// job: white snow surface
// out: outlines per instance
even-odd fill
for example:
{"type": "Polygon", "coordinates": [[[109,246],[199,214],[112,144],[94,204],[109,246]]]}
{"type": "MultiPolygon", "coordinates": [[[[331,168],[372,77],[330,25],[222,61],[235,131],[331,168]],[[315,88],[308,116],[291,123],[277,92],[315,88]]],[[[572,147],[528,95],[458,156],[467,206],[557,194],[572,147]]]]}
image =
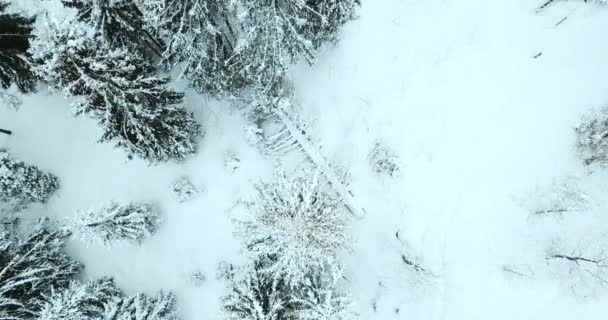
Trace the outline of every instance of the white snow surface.
{"type": "MultiPolygon", "coordinates": [[[[293,73],[297,95],[305,113],[316,120],[310,134],[321,142],[323,155],[349,170],[354,198],[366,212],[364,219],[352,219],[353,252],[344,253],[348,281],[361,319],[465,320],[506,319],[604,319],[608,306],[608,287],[587,298],[573,295],[567,275],[552,273],[545,260],[546,250],[555,238],[574,247],[582,242],[598,242],[607,231],[608,169],[584,167],[576,153],[574,128],[583,114],[608,102],[608,14],[608,7],[577,1],[557,1],[539,14],[535,9],[543,3],[534,1],[377,0],[363,2],[359,19],[347,25],[338,46],[325,48],[316,67],[297,66],[293,73]],[[534,217],[526,204],[534,200],[535,190],[548,190],[557,181],[574,178],[593,203],[589,211],[566,213],[561,217],[534,217]],[[379,138],[398,154],[403,165],[398,179],[377,176],[369,166],[366,156],[379,138]],[[430,272],[419,277],[401,260],[402,253],[413,258],[430,272]],[[502,269],[506,264],[527,271],[528,276],[519,276],[502,269]]],[[[160,231],[137,246],[114,246],[110,249],[72,239],[67,249],[86,266],[84,277],[115,276],[117,284],[128,292],[168,290],[176,291],[185,320],[221,319],[219,300],[224,284],[215,278],[217,265],[221,260],[244,261],[230,220],[239,210],[234,210],[235,200],[252,195],[252,183],[270,177],[272,162],[246,143],[243,117],[228,106],[191,93],[187,102],[207,131],[197,156],[182,164],[147,166],[142,160],[126,160],[124,153],[108,144],[95,144],[100,133],[92,119],[72,117],[68,99],[42,90],[26,98],[19,111],[0,108],[0,128],[13,129],[13,136],[0,135],[0,146],[9,148],[14,155],[60,177],[61,189],[45,208],[35,207],[22,214],[29,217],[45,214],[65,222],[78,211],[109,201],[151,201],[160,207],[164,222],[160,231]],[[171,195],[171,183],[186,175],[202,192],[188,202],[180,203],[171,195]],[[237,171],[226,170],[223,162],[226,151],[234,152],[241,161],[237,171]],[[190,274],[200,270],[207,278],[199,287],[189,283],[190,274]]]]}

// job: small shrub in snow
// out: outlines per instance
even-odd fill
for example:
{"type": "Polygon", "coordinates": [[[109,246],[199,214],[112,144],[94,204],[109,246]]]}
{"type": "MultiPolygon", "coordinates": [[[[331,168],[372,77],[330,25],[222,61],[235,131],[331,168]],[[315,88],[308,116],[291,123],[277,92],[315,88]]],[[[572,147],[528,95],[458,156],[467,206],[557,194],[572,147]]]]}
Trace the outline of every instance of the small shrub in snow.
{"type": "Polygon", "coordinates": [[[122,241],[126,242],[137,243],[143,238],[152,234],[158,229],[160,222],[158,214],[150,204],[133,202],[132,203],[122,204],[113,202],[106,206],[98,209],[81,212],[76,222],[77,227],[79,230],[83,239],[90,242],[97,241],[101,241],[107,245],[114,241],[122,241]]]}
{"type": "Polygon", "coordinates": [[[564,283],[571,292],[576,296],[587,297],[596,295],[600,289],[605,290],[608,285],[608,254],[600,242],[605,243],[605,241],[595,241],[584,247],[575,247],[556,242],[551,246],[547,252],[546,260],[548,265],[551,269],[564,283]]]}
{"type": "Polygon", "coordinates": [[[68,286],[71,277],[79,271],[80,264],[69,259],[63,250],[65,241],[71,234],[66,228],[55,231],[50,231],[45,228],[46,220],[41,220],[32,233],[23,240],[17,239],[14,235],[4,232],[0,234],[0,319],[31,319],[39,314],[46,295],[50,293],[52,288],[59,290],[68,286]]]}
{"type": "Polygon", "coordinates": [[[257,146],[261,144],[264,139],[263,133],[264,131],[260,127],[260,126],[254,123],[251,123],[243,127],[245,138],[248,143],[253,146],[257,146]]]}
{"type": "Polygon", "coordinates": [[[604,166],[608,164],[608,108],[604,108],[596,111],[584,118],[583,122],[576,129],[578,136],[577,146],[580,154],[585,164],[590,165],[596,163],[604,166]]]}
{"type": "Polygon", "coordinates": [[[50,173],[45,173],[33,166],[17,160],[10,156],[6,149],[0,149],[0,202],[9,202],[17,209],[21,208],[33,202],[45,203],[50,197],[59,187],[58,178],[50,173]]]}
{"type": "Polygon", "coordinates": [[[231,173],[233,173],[237,171],[240,166],[240,160],[234,152],[229,151],[224,153],[224,165],[227,170],[231,173]]]}
{"type": "Polygon", "coordinates": [[[373,147],[368,156],[368,159],[373,171],[380,174],[384,174],[389,176],[394,177],[398,176],[400,172],[400,168],[398,156],[390,149],[379,142],[376,142],[373,147]]]}
{"type": "Polygon", "coordinates": [[[269,259],[274,262],[267,267],[270,273],[284,275],[289,281],[301,279],[312,267],[318,267],[335,258],[338,250],[349,248],[350,240],[346,233],[347,221],[342,200],[324,183],[320,181],[318,172],[307,171],[303,174],[290,179],[284,172],[277,172],[272,182],[255,184],[257,197],[246,205],[251,214],[250,219],[237,221],[237,233],[243,240],[244,246],[255,259],[269,259]]]}
{"type": "Polygon", "coordinates": [[[554,182],[550,192],[542,192],[534,195],[534,201],[535,203],[532,209],[533,214],[538,215],[553,215],[560,217],[569,212],[581,212],[589,209],[591,205],[590,197],[578,187],[578,183],[574,178],[569,178],[564,181],[560,181],[554,182]]]}
{"type": "Polygon", "coordinates": [[[199,192],[197,189],[192,183],[188,177],[181,177],[172,184],[171,189],[177,199],[181,203],[185,202],[189,200],[195,196],[199,192]]]}
{"type": "Polygon", "coordinates": [[[204,274],[199,270],[192,272],[189,277],[189,281],[195,286],[199,287],[200,286],[205,282],[206,278],[204,274]]]}

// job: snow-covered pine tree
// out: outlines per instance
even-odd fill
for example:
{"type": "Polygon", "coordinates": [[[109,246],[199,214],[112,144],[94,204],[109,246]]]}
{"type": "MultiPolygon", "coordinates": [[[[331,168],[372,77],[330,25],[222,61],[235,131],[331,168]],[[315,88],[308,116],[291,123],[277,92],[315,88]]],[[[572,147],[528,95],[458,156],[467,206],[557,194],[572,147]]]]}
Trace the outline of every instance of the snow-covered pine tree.
{"type": "Polygon", "coordinates": [[[170,293],[160,293],[156,296],[150,297],[143,294],[127,297],[114,285],[113,278],[103,278],[98,280],[84,283],[73,281],[68,289],[62,290],[55,290],[47,296],[38,320],[175,320],[179,319],[175,307],[175,296],[170,293]]]}
{"type": "Polygon", "coordinates": [[[306,24],[306,29],[304,33],[311,34],[311,38],[315,47],[319,47],[324,43],[336,43],[339,39],[339,32],[341,27],[349,21],[357,18],[357,11],[360,4],[360,0],[310,0],[305,2],[309,9],[308,11],[310,23],[306,24]]]}
{"type": "Polygon", "coordinates": [[[306,59],[311,64],[315,62],[317,50],[323,42],[335,40],[340,26],[353,17],[358,4],[358,0],[314,0],[310,1],[292,0],[240,0],[240,25],[243,32],[235,49],[235,55],[229,59],[229,74],[230,80],[245,79],[246,83],[263,92],[273,91],[275,86],[282,82],[290,65],[302,58],[306,59]]]}
{"type": "Polygon", "coordinates": [[[61,0],[66,7],[75,8],[79,11],[78,18],[92,26],[98,32],[107,40],[114,45],[131,48],[139,51],[148,52],[160,57],[164,48],[164,44],[150,34],[146,29],[144,17],[135,0],[61,0]]]}
{"type": "Polygon", "coordinates": [[[50,173],[46,173],[31,165],[29,165],[12,157],[7,150],[0,148],[0,202],[5,202],[15,211],[23,208],[29,204],[34,202],[45,203],[50,197],[59,187],[58,178],[50,173]]]}
{"type": "Polygon", "coordinates": [[[106,306],[115,300],[120,298],[122,294],[116,287],[112,278],[105,277],[95,281],[90,281],[83,284],[77,281],[72,281],[68,289],[62,290],[57,290],[53,289],[51,294],[46,297],[45,302],[40,313],[38,320],[100,320],[106,311],[106,306]]]}
{"type": "Polygon", "coordinates": [[[150,297],[143,294],[138,294],[134,296],[120,299],[114,299],[112,303],[106,305],[105,311],[102,317],[97,319],[104,320],[178,320],[180,318],[176,309],[176,298],[174,294],[160,292],[157,296],[150,297]]]}
{"type": "Polygon", "coordinates": [[[96,30],[84,22],[65,20],[61,22],[47,21],[47,25],[34,29],[35,38],[30,49],[33,57],[38,63],[34,68],[35,73],[48,83],[52,89],[63,91],[67,95],[75,98],[74,106],[77,114],[84,113],[90,114],[98,120],[104,131],[100,142],[116,141],[116,145],[124,148],[132,155],[137,155],[152,163],[171,160],[181,160],[196,151],[196,139],[201,131],[192,114],[180,105],[184,95],[167,88],[168,79],[158,77],[153,75],[154,68],[141,54],[124,46],[112,45],[99,35],[96,30]]]}
{"type": "Polygon", "coordinates": [[[147,236],[151,235],[158,229],[160,222],[158,214],[150,204],[133,202],[125,204],[121,204],[113,202],[103,207],[81,212],[76,222],[76,226],[84,240],[89,242],[100,241],[107,245],[115,241],[137,243],[147,236]]]}
{"type": "Polygon", "coordinates": [[[585,117],[580,125],[576,129],[578,136],[577,146],[586,166],[595,163],[603,166],[608,165],[608,107],[597,110],[595,110],[585,117]]]}
{"type": "Polygon", "coordinates": [[[293,290],[292,297],[293,302],[296,306],[297,320],[352,320],[359,319],[357,315],[352,309],[352,303],[350,298],[346,292],[344,292],[340,285],[343,279],[342,267],[334,263],[328,263],[321,268],[313,270],[306,276],[303,282],[298,285],[297,289],[293,290]]]}
{"type": "Polygon", "coordinates": [[[190,80],[193,87],[199,91],[219,96],[227,96],[237,88],[229,88],[236,83],[229,83],[226,76],[227,70],[227,60],[233,55],[236,38],[233,15],[234,11],[229,8],[228,2],[220,0],[148,0],[144,2],[146,22],[155,35],[166,43],[166,49],[163,53],[163,63],[171,68],[179,63],[185,77],[190,80]]]}
{"type": "Polygon", "coordinates": [[[67,287],[71,277],[79,271],[80,265],[67,257],[63,251],[64,242],[71,234],[66,228],[55,231],[50,231],[45,228],[46,220],[41,220],[32,233],[25,240],[19,240],[12,234],[5,232],[0,235],[0,319],[34,319],[41,310],[45,295],[51,293],[51,288],[58,289],[67,287]]]}
{"type": "Polygon", "coordinates": [[[263,271],[265,268],[264,263],[260,260],[250,265],[239,268],[227,278],[229,293],[222,298],[223,311],[229,320],[262,320],[297,319],[293,317],[293,306],[290,302],[290,286],[279,276],[273,275],[263,271]]]}
{"type": "Polygon", "coordinates": [[[350,240],[346,232],[347,218],[342,201],[319,176],[319,172],[307,171],[290,179],[283,171],[277,171],[272,182],[256,184],[257,198],[246,205],[252,216],[246,220],[237,220],[237,233],[243,240],[244,246],[255,260],[268,259],[274,262],[267,267],[269,273],[283,275],[290,283],[301,281],[311,268],[319,267],[336,258],[337,250],[350,248],[350,240]]]}
{"type": "Polygon", "coordinates": [[[29,47],[29,40],[32,29],[33,19],[15,14],[9,14],[5,12],[10,2],[0,0],[0,86],[6,90],[14,83],[20,91],[26,93],[35,90],[35,78],[31,70],[27,52],[29,47]]]}

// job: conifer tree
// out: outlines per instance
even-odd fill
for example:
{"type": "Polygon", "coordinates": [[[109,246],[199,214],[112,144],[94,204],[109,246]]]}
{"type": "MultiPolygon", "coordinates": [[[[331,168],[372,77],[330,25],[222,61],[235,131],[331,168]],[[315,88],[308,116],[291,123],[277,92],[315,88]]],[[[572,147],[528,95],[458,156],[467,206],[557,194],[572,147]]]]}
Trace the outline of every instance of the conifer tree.
{"type": "Polygon", "coordinates": [[[220,96],[230,95],[230,84],[226,76],[227,60],[233,55],[237,35],[233,12],[226,1],[216,0],[149,0],[144,2],[146,22],[153,33],[166,42],[166,48],[162,55],[164,64],[170,67],[180,65],[183,71],[183,75],[190,80],[193,87],[200,91],[220,96]]]}
{"type": "Polygon", "coordinates": [[[78,18],[91,26],[113,45],[128,47],[133,49],[152,53],[158,57],[161,56],[164,46],[161,42],[154,37],[146,30],[144,17],[142,12],[139,8],[136,1],[132,0],[62,0],[62,3],[67,7],[75,8],[79,10],[78,18]]]}
{"type": "Polygon", "coordinates": [[[287,319],[295,319],[292,313],[293,309],[289,302],[290,296],[290,290],[288,285],[282,278],[263,272],[265,263],[260,260],[251,265],[240,268],[231,276],[226,279],[228,283],[229,292],[226,296],[222,298],[223,310],[228,320],[264,320],[287,319]]]}
{"type": "Polygon", "coordinates": [[[0,0],[0,86],[4,89],[9,88],[14,83],[22,93],[32,92],[35,88],[35,78],[31,70],[28,57],[29,39],[32,29],[33,19],[15,14],[10,14],[6,13],[9,2],[0,0]]]}
{"type": "Polygon", "coordinates": [[[121,296],[121,293],[116,287],[112,278],[105,277],[95,281],[87,282],[83,284],[77,281],[71,281],[69,287],[64,290],[59,290],[53,289],[51,294],[46,297],[44,305],[40,313],[38,320],[100,320],[106,309],[106,306],[121,296]]]}
{"type": "Polygon", "coordinates": [[[0,202],[8,203],[13,210],[18,210],[23,208],[29,204],[34,202],[45,203],[50,197],[59,187],[58,178],[52,174],[43,172],[34,166],[27,164],[12,157],[6,149],[0,149],[0,202]]]}
{"type": "Polygon", "coordinates": [[[142,203],[138,203],[134,202],[125,204],[120,204],[113,202],[107,206],[83,212],[80,215],[77,222],[77,226],[83,239],[90,242],[98,240],[108,245],[115,241],[137,243],[145,237],[150,235],[157,230],[160,222],[158,215],[150,204],[142,203]]]}
{"type": "Polygon", "coordinates": [[[330,263],[318,268],[311,268],[303,278],[301,282],[291,284],[279,274],[269,273],[267,264],[273,262],[266,260],[255,260],[252,264],[239,267],[233,267],[229,273],[222,275],[228,286],[228,294],[222,298],[223,310],[228,320],[276,320],[280,319],[301,320],[354,320],[358,318],[357,314],[352,310],[350,296],[339,286],[343,278],[342,269],[336,264],[330,263]]]}
{"type": "Polygon", "coordinates": [[[200,127],[195,121],[192,114],[182,107],[183,95],[167,88],[168,79],[155,76],[153,66],[139,53],[124,46],[112,45],[92,27],[84,22],[74,21],[51,22],[35,31],[36,38],[32,43],[31,53],[38,63],[33,70],[54,89],[62,91],[67,95],[75,98],[74,106],[77,114],[85,113],[91,115],[98,120],[104,131],[100,142],[115,141],[117,146],[126,149],[130,155],[136,155],[152,163],[170,160],[181,160],[196,151],[196,139],[200,132],[200,127]]]}
{"type": "Polygon", "coordinates": [[[291,178],[283,172],[277,172],[272,182],[255,185],[257,197],[247,205],[251,215],[249,219],[237,220],[237,233],[243,240],[244,247],[255,260],[268,259],[273,262],[267,266],[267,272],[284,276],[290,283],[301,281],[311,268],[317,268],[335,259],[338,251],[350,248],[350,240],[346,233],[347,221],[342,200],[323,183],[317,172],[306,172],[291,178]]]}
{"type": "Polygon", "coordinates": [[[176,297],[170,293],[160,293],[155,296],[147,296],[143,294],[139,294],[132,296],[125,296],[115,285],[112,278],[103,278],[98,280],[84,283],[73,281],[66,290],[55,290],[46,299],[38,320],[179,320],[178,313],[175,307],[176,297]]]}
{"type": "Polygon", "coordinates": [[[298,320],[354,320],[358,318],[357,314],[351,308],[352,304],[349,295],[339,286],[343,279],[342,268],[335,263],[328,263],[317,269],[312,270],[304,279],[293,292],[292,297],[297,310],[298,320]]]}
{"type": "Polygon", "coordinates": [[[0,319],[34,319],[39,313],[46,295],[51,292],[51,288],[60,289],[67,287],[72,276],[78,272],[80,265],[67,257],[63,251],[64,242],[71,234],[66,228],[55,231],[50,231],[45,228],[45,220],[41,220],[33,232],[23,240],[17,239],[13,233],[5,232],[0,235],[0,319]]]}
{"type": "Polygon", "coordinates": [[[101,320],[179,320],[178,312],[175,307],[176,301],[175,294],[162,292],[157,295],[152,297],[142,294],[138,294],[133,296],[120,299],[116,299],[111,303],[107,305],[101,320]]]}
{"type": "Polygon", "coordinates": [[[232,79],[244,78],[249,85],[262,92],[272,91],[286,76],[286,72],[292,64],[303,58],[311,64],[315,63],[318,48],[325,42],[334,42],[338,37],[338,30],[346,22],[354,17],[355,11],[358,6],[358,0],[314,0],[310,1],[290,0],[241,0],[242,12],[240,22],[242,33],[235,51],[235,55],[230,59],[228,76],[232,79]]]}

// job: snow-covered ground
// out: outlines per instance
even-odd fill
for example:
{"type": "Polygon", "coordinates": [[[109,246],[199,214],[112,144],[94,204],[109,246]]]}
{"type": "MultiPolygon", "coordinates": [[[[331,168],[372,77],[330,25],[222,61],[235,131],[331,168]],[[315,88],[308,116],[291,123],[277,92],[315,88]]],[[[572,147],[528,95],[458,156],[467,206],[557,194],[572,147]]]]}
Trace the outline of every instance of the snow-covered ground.
{"type": "MultiPolygon", "coordinates": [[[[546,250],[556,238],[574,245],[608,232],[606,170],[588,171],[576,155],[574,128],[583,114],[608,102],[608,43],[608,8],[580,1],[559,1],[537,14],[535,1],[376,0],[363,2],[359,19],[346,26],[339,46],[325,49],[316,67],[298,66],[294,72],[296,94],[304,113],[315,120],[311,135],[320,141],[324,155],[349,170],[354,197],[367,213],[363,219],[353,219],[354,251],[344,254],[349,282],[361,319],[441,319],[452,320],[503,319],[603,319],[608,308],[605,290],[584,298],[572,294],[567,275],[552,273],[545,260],[546,250]],[[530,207],[539,191],[550,192],[554,182],[572,179],[592,198],[592,206],[583,212],[567,213],[562,217],[533,217],[530,207]],[[399,178],[380,177],[369,168],[367,155],[378,139],[398,153],[402,166],[399,178]],[[402,253],[421,264],[428,274],[418,276],[402,259],[402,253]],[[505,265],[525,270],[525,277],[504,270],[505,265]]],[[[218,298],[224,287],[215,277],[218,261],[241,259],[230,219],[235,201],[250,194],[252,183],[270,175],[273,163],[247,144],[242,128],[245,120],[228,106],[190,94],[188,103],[206,129],[198,155],[183,165],[148,166],[139,160],[127,161],[122,151],[95,142],[99,134],[94,123],[86,118],[73,118],[65,98],[43,91],[25,99],[19,112],[0,108],[0,127],[14,130],[14,135],[0,139],[17,157],[60,176],[61,188],[46,209],[33,208],[66,222],[78,211],[111,200],[150,200],[161,208],[165,222],[159,232],[138,247],[87,246],[75,238],[68,248],[86,267],[86,277],[114,276],[119,286],[131,291],[175,290],[186,319],[220,319],[218,298]],[[192,201],[180,203],[169,192],[172,181],[187,175],[202,192],[192,201]],[[241,166],[233,172],[224,166],[225,152],[236,153],[241,166]],[[208,278],[198,287],[188,283],[190,273],[199,270],[208,278]]]]}

